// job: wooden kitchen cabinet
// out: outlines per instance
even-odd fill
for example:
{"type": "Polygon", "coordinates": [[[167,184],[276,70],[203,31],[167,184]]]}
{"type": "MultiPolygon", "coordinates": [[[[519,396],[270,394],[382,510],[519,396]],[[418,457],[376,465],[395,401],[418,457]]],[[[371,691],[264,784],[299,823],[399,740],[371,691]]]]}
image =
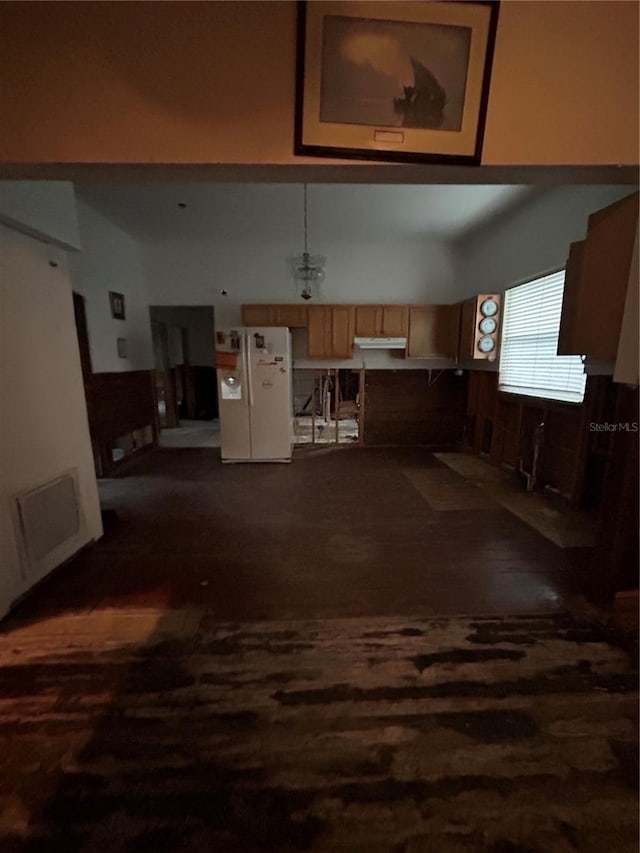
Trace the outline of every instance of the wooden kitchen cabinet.
{"type": "Polygon", "coordinates": [[[320,359],[351,359],[353,351],[354,325],[354,309],[352,305],[316,306],[308,306],[308,357],[320,359]]]}
{"type": "Polygon", "coordinates": [[[577,321],[584,254],[585,240],[571,243],[566,266],[562,308],[557,350],[557,355],[569,355],[580,354],[577,349],[576,333],[578,328],[577,321]]]}
{"type": "Polygon", "coordinates": [[[355,309],[355,336],[360,337],[406,337],[408,330],[408,307],[403,305],[357,305],[355,309]]]}
{"type": "Polygon", "coordinates": [[[500,336],[502,305],[502,295],[497,293],[483,293],[462,302],[460,308],[460,332],[458,358],[462,359],[485,360],[491,362],[495,361],[498,355],[500,336]],[[491,317],[495,322],[495,328],[491,331],[484,332],[480,330],[480,324],[484,318],[482,307],[487,300],[493,302],[497,305],[497,309],[491,317]],[[478,345],[480,340],[487,337],[492,339],[495,347],[489,352],[482,352],[478,345]]]}
{"type": "Polygon", "coordinates": [[[460,305],[440,305],[410,306],[409,311],[409,329],[407,355],[414,358],[448,358],[457,359],[459,337],[460,315],[460,305]]]}
{"type": "Polygon", "coordinates": [[[640,324],[640,276],[638,234],[636,234],[635,246],[626,297],[614,373],[614,381],[630,385],[640,385],[640,354],[639,350],[640,324]]]}
{"type": "Polygon", "coordinates": [[[241,307],[242,322],[244,326],[253,327],[267,326],[296,328],[307,326],[307,304],[246,304],[241,307]]]}
{"type": "Polygon", "coordinates": [[[271,305],[261,305],[251,304],[241,306],[241,316],[243,325],[249,327],[271,326],[271,305]]]}
{"type": "Polygon", "coordinates": [[[634,193],[589,216],[586,240],[581,244],[572,244],[566,272],[558,353],[584,355],[600,360],[614,362],[617,354],[638,224],[638,193],[634,193]]]}
{"type": "Polygon", "coordinates": [[[280,327],[298,328],[307,326],[307,314],[308,306],[305,304],[280,304],[271,306],[273,325],[280,327]]]}

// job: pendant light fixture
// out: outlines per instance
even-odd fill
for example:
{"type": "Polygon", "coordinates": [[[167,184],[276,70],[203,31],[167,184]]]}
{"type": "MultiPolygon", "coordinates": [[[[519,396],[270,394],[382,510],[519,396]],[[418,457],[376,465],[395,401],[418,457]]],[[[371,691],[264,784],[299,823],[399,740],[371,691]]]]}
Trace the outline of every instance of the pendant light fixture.
{"type": "Polygon", "coordinates": [[[304,250],[302,254],[293,258],[293,275],[296,285],[296,291],[301,298],[308,300],[319,295],[319,287],[325,276],[325,258],[318,255],[310,255],[308,251],[308,223],[307,200],[307,186],[305,182],[304,187],[304,250]]]}

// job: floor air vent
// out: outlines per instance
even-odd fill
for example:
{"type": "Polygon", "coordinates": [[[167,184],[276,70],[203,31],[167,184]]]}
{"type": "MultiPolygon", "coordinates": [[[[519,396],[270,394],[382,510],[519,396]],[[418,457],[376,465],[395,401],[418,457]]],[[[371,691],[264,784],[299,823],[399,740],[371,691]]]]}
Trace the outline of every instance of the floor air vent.
{"type": "Polygon", "coordinates": [[[83,530],[83,521],[78,492],[77,475],[74,469],[36,488],[16,496],[17,521],[19,529],[23,555],[24,577],[34,577],[50,570],[59,562],[72,554],[83,530]]]}

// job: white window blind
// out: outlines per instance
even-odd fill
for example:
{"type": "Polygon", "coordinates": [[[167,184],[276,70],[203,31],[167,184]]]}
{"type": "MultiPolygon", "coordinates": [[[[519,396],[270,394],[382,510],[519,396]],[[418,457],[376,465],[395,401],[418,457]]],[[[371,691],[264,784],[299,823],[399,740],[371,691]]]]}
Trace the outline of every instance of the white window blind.
{"type": "Polygon", "coordinates": [[[556,355],[562,305],[565,271],[561,270],[507,290],[505,296],[500,363],[499,386],[501,391],[530,396],[580,403],[584,397],[586,378],[580,356],[560,356],[556,355]]]}

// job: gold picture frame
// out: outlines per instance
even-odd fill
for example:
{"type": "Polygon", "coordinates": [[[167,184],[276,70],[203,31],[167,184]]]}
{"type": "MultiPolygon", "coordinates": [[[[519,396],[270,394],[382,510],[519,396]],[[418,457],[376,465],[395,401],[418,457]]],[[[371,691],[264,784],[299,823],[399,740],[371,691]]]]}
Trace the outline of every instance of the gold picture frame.
{"type": "Polygon", "coordinates": [[[377,0],[316,0],[298,3],[297,77],[295,137],[295,154],[404,162],[431,162],[476,165],[480,163],[499,3],[486,0],[479,2],[381,2],[377,0]]]}

